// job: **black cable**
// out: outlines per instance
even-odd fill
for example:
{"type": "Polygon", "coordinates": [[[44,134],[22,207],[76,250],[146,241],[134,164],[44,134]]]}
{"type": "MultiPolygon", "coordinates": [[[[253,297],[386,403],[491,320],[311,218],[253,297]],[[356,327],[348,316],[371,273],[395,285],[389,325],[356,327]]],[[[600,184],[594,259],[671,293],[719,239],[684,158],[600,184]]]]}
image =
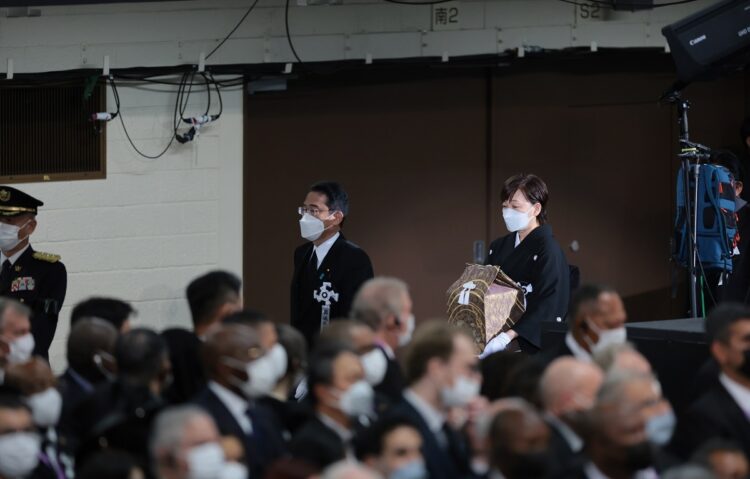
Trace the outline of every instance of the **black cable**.
{"type": "Polygon", "coordinates": [[[258,3],[260,0],[254,0],[253,4],[250,6],[243,16],[235,26],[225,37],[205,58],[206,60],[210,58],[231,36],[238,29],[258,3]]]}
{"type": "Polygon", "coordinates": [[[298,54],[294,46],[289,26],[289,14],[290,0],[285,0],[285,12],[284,16],[286,37],[288,41],[289,46],[295,58],[300,65],[304,65],[304,63],[298,54]]]}
{"type": "Polygon", "coordinates": [[[211,90],[209,82],[208,77],[205,73],[206,72],[202,72],[202,75],[205,81],[206,88],[207,92],[207,107],[205,112],[204,115],[208,115],[210,110],[211,104],[211,90]]]}
{"type": "MultiPolygon", "coordinates": [[[[142,152],[135,144],[130,136],[125,124],[122,113],[119,114],[121,124],[126,137],[133,149],[142,157],[153,160],[161,157],[166,153],[173,143],[177,135],[177,129],[179,124],[180,118],[178,115],[178,109],[181,108],[182,98],[189,73],[183,73],[182,80],[178,88],[173,117],[173,131],[170,140],[162,151],[156,155],[148,155],[142,152]]],[[[113,78],[112,81],[113,95],[115,99],[118,111],[120,111],[119,93],[117,93],[116,85],[113,78]]]]}
{"type": "MultiPolygon", "coordinates": [[[[640,8],[649,9],[665,7],[690,3],[697,1],[698,0],[675,0],[663,3],[629,3],[620,5],[623,9],[634,8],[640,8]]],[[[618,6],[613,0],[584,0],[589,3],[583,3],[572,0],[557,0],[566,3],[581,6],[589,6],[593,3],[608,8],[614,8],[618,6]]],[[[394,0],[385,0],[388,1],[396,1],[394,0]]]]}
{"type": "Polygon", "coordinates": [[[446,3],[455,0],[436,0],[419,2],[419,1],[414,2],[406,0],[384,0],[385,2],[403,5],[433,5],[437,4],[446,3]]]}

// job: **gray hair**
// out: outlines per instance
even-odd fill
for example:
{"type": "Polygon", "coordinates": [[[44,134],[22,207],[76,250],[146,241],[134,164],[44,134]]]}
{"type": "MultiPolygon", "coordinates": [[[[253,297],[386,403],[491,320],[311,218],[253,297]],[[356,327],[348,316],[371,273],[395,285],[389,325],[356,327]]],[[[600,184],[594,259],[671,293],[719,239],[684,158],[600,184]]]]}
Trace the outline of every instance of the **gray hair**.
{"type": "Polygon", "coordinates": [[[662,477],[665,479],[716,479],[717,477],[713,472],[702,466],[689,463],[669,469],[662,477]]]}
{"type": "Polygon", "coordinates": [[[25,316],[30,318],[32,312],[30,308],[23,304],[13,299],[9,298],[0,298],[0,333],[2,333],[4,329],[5,317],[6,313],[9,309],[13,309],[18,313],[25,316]]]}
{"type": "Polygon", "coordinates": [[[378,330],[382,325],[383,320],[390,315],[398,315],[404,305],[404,297],[409,292],[407,284],[402,280],[392,277],[381,276],[366,281],[360,288],[353,301],[351,309],[351,317],[365,323],[374,330],[378,330]]]}
{"type": "Polygon", "coordinates": [[[208,413],[198,406],[190,405],[182,405],[168,408],[161,412],[156,418],[154,422],[150,439],[149,449],[152,460],[156,460],[158,455],[163,451],[167,451],[174,452],[180,443],[186,426],[191,420],[201,417],[211,418],[208,413]]]}
{"type": "Polygon", "coordinates": [[[609,345],[603,349],[596,352],[593,356],[593,362],[599,366],[604,372],[609,371],[616,361],[619,355],[624,352],[638,352],[634,345],[629,342],[618,344],[613,344],[609,345]]]}
{"type": "Polygon", "coordinates": [[[333,464],[325,469],[321,474],[320,479],[383,479],[380,474],[360,463],[353,461],[344,460],[333,464]]]}

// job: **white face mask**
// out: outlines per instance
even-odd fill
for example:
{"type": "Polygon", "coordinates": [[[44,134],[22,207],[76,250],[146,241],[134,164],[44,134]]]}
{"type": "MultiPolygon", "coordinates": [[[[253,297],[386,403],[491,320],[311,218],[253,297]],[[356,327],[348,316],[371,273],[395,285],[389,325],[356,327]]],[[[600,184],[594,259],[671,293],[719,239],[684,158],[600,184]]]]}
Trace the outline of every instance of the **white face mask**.
{"type": "Polygon", "coordinates": [[[31,333],[27,333],[11,342],[9,346],[8,362],[12,364],[21,364],[30,360],[35,346],[35,342],[31,333]]]}
{"type": "Polygon", "coordinates": [[[194,447],[188,451],[187,455],[188,473],[188,479],[247,479],[247,469],[238,463],[226,463],[223,450],[218,443],[213,442],[204,444],[194,447]]]}
{"type": "Polygon", "coordinates": [[[600,330],[590,322],[588,322],[589,326],[598,336],[599,340],[595,343],[586,335],[584,335],[584,339],[588,344],[592,355],[596,354],[612,345],[619,345],[624,344],[627,340],[627,332],[625,327],[623,326],[614,329],[600,330]]]}
{"type": "MultiPolygon", "coordinates": [[[[254,399],[266,396],[272,392],[277,382],[275,369],[269,360],[269,356],[265,355],[243,366],[248,376],[248,380],[243,382],[235,378],[231,378],[235,385],[240,388],[245,396],[249,399],[254,399]]],[[[238,367],[237,365],[238,361],[233,358],[225,358],[226,362],[234,367],[238,367]]]]}
{"type": "Polygon", "coordinates": [[[376,347],[359,358],[361,362],[365,373],[365,379],[370,386],[375,386],[381,383],[385,376],[387,369],[387,359],[384,352],[380,349],[376,347]]]}
{"type": "Polygon", "coordinates": [[[503,208],[502,211],[503,218],[507,229],[511,232],[516,232],[525,229],[529,224],[531,220],[531,217],[528,212],[522,212],[509,208],[503,208]]]}
{"type": "Polygon", "coordinates": [[[28,432],[17,432],[7,434],[0,436],[0,475],[4,477],[13,478],[27,477],[38,465],[38,456],[40,452],[41,441],[37,434],[28,432]]]}
{"type": "Polygon", "coordinates": [[[277,342],[267,353],[265,356],[272,367],[277,381],[284,377],[286,373],[288,365],[288,357],[286,351],[282,345],[277,342]]]}
{"type": "Polygon", "coordinates": [[[49,388],[44,391],[28,397],[27,402],[32,411],[32,414],[35,425],[41,428],[47,428],[57,425],[60,416],[62,405],[62,398],[59,392],[54,388],[49,388]]]}
{"type": "Polygon", "coordinates": [[[441,397],[443,405],[447,407],[461,407],[465,406],[479,395],[479,392],[481,387],[480,383],[461,375],[456,379],[451,387],[444,387],[441,391],[441,397]]]}
{"type": "Polygon", "coordinates": [[[314,241],[318,239],[327,228],[325,226],[323,220],[320,219],[308,213],[304,213],[302,217],[299,221],[302,239],[303,238],[309,241],[314,241]]]}
{"type": "Polygon", "coordinates": [[[400,348],[403,347],[410,343],[415,329],[415,318],[413,314],[410,314],[406,321],[406,331],[399,336],[398,340],[400,348]]]}
{"type": "Polygon", "coordinates": [[[20,230],[26,226],[31,221],[28,221],[21,226],[17,226],[5,223],[0,223],[0,251],[7,251],[11,250],[28,237],[19,238],[20,230]]]}
{"type": "Polygon", "coordinates": [[[371,386],[365,381],[358,381],[345,391],[341,395],[338,402],[338,408],[345,414],[350,417],[355,418],[361,416],[372,416],[374,409],[374,392],[371,386]]]}

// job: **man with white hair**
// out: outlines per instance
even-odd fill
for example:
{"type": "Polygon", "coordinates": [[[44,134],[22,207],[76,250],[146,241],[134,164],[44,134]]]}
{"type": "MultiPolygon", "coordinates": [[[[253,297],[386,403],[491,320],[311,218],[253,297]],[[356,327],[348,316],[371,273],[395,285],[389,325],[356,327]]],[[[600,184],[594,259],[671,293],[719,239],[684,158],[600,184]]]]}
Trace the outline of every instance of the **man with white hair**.
{"type": "Polygon", "coordinates": [[[415,327],[415,319],[412,313],[412,301],[406,283],[399,279],[390,277],[376,277],[365,282],[357,293],[353,301],[351,316],[355,319],[369,326],[375,333],[375,341],[381,354],[387,359],[387,366],[380,381],[374,385],[375,391],[394,403],[400,398],[404,385],[403,373],[395,355],[395,351],[409,343],[415,327]]]}
{"type": "Polygon", "coordinates": [[[213,419],[199,407],[188,405],[168,409],[159,414],[155,421],[150,444],[150,453],[156,479],[247,479],[246,467],[236,462],[228,462],[221,444],[219,434],[213,419]]]}
{"type": "Polygon", "coordinates": [[[544,406],[544,417],[551,430],[550,449],[554,457],[554,467],[563,470],[569,466],[579,457],[584,445],[581,435],[583,434],[583,415],[593,407],[597,392],[603,381],[604,376],[600,368],[594,364],[578,360],[570,356],[563,356],[552,362],[545,371],[540,381],[541,398],[544,406]]]}
{"type": "Polygon", "coordinates": [[[381,475],[362,464],[354,461],[340,461],[342,462],[335,463],[325,469],[319,479],[383,479],[381,475]]]}
{"type": "Polygon", "coordinates": [[[4,367],[7,363],[14,364],[26,363],[32,356],[34,349],[34,339],[31,332],[31,320],[30,322],[31,311],[27,306],[15,300],[8,298],[0,298],[0,367],[4,367]]]}

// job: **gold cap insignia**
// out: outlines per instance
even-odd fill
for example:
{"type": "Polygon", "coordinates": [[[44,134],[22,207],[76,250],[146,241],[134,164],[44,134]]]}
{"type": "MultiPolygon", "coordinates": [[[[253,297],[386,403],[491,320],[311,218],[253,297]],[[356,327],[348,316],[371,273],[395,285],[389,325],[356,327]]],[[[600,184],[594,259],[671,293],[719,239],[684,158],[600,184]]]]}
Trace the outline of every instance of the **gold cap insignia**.
{"type": "Polygon", "coordinates": [[[9,201],[11,196],[11,193],[8,191],[4,189],[2,190],[0,190],[0,201],[5,202],[9,201]]]}

